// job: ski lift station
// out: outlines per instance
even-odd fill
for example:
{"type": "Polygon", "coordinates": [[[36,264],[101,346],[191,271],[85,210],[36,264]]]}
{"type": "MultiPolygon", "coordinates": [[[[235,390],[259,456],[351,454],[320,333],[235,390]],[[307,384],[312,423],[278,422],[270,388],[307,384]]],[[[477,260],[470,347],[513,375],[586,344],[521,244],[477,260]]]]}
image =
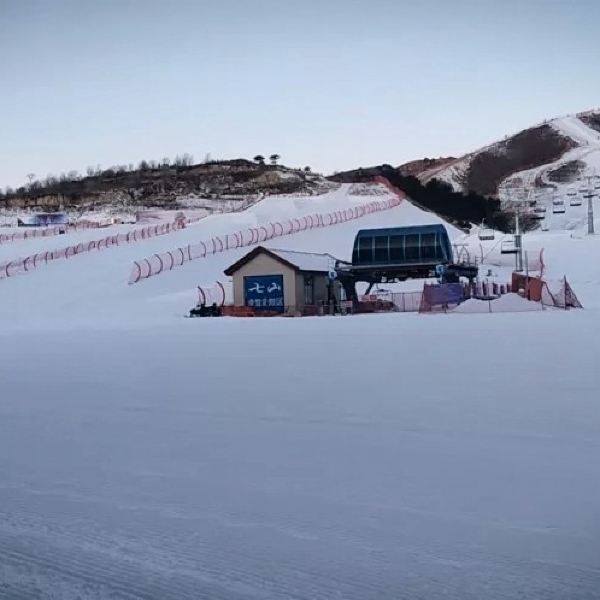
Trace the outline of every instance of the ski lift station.
{"type": "Polygon", "coordinates": [[[457,281],[461,275],[473,280],[477,275],[478,267],[467,260],[454,260],[452,245],[445,227],[441,224],[361,230],[357,233],[354,243],[351,263],[339,263],[337,270],[337,274],[344,287],[347,298],[356,299],[356,283],[365,282],[370,286],[381,283],[438,276],[448,281],[457,281]]]}
{"type": "Polygon", "coordinates": [[[374,284],[436,276],[447,281],[458,281],[460,275],[472,279],[477,276],[477,266],[466,261],[454,260],[452,245],[443,224],[418,226],[360,230],[357,234],[353,246],[351,262],[341,261],[330,255],[272,249],[258,246],[224,271],[232,279],[234,308],[242,310],[288,313],[316,314],[321,307],[337,307],[342,300],[356,301],[358,297],[356,287],[357,283],[366,283],[369,291],[374,284]]]}

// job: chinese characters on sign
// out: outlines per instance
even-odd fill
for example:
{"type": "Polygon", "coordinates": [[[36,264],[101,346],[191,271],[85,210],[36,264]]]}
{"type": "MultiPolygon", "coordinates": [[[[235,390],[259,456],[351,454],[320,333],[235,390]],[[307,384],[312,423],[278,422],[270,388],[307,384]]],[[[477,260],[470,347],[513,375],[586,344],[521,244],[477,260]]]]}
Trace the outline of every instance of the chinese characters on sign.
{"type": "Polygon", "coordinates": [[[284,309],[283,275],[267,275],[265,276],[248,276],[244,277],[244,295],[245,305],[256,309],[271,310],[283,313],[284,309]]]}

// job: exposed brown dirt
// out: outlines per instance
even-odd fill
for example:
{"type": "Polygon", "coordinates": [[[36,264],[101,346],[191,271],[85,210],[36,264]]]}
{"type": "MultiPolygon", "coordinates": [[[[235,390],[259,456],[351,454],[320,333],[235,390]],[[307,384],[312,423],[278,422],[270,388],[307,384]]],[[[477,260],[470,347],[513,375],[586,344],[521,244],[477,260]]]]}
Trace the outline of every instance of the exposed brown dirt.
{"type": "Polygon", "coordinates": [[[411,175],[414,176],[418,176],[424,172],[433,169],[442,167],[457,159],[454,157],[442,157],[438,158],[427,158],[419,159],[405,163],[397,167],[398,171],[403,175],[407,176],[411,175]]]}
{"type": "Polygon", "coordinates": [[[576,160],[564,164],[548,173],[548,179],[553,182],[558,183],[568,183],[576,180],[581,172],[585,169],[586,165],[583,161],[576,160]]]}
{"type": "Polygon", "coordinates": [[[475,155],[470,164],[465,180],[465,186],[468,190],[484,195],[496,195],[499,184],[507,177],[517,172],[540,166],[557,160],[567,151],[576,145],[574,141],[561,135],[549,125],[546,124],[523,131],[495,146],[475,155]]]}
{"type": "Polygon", "coordinates": [[[201,198],[214,198],[222,196],[242,196],[260,193],[281,194],[308,191],[315,187],[312,176],[300,170],[293,170],[280,166],[262,165],[243,159],[237,159],[186,166],[149,169],[139,169],[131,171],[114,171],[109,169],[97,175],[66,181],[57,181],[49,185],[32,189],[22,188],[0,200],[0,204],[11,207],[55,208],[59,206],[72,207],[88,204],[120,204],[143,205],[170,208],[176,208],[178,198],[191,195],[201,198]]]}

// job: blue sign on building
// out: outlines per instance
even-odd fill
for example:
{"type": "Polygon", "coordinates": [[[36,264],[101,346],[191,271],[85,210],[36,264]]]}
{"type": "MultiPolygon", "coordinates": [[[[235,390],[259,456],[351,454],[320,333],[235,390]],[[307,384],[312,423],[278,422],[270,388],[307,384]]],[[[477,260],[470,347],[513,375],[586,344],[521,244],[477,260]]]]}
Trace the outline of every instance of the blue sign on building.
{"type": "Polygon", "coordinates": [[[260,310],[270,310],[280,312],[284,312],[284,300],[283,275],[267,275],[263,276],[244,276],[244,301],[246,306],[260,310]]]}

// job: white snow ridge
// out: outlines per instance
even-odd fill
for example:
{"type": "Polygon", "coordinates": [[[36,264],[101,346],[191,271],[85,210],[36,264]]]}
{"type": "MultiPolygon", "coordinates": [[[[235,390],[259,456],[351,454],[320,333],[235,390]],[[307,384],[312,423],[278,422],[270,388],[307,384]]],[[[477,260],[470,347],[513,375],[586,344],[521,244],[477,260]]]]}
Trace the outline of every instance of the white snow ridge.
{"type": "MultiPolygon", "coordinates": [[[[402,313],[300,318],[182,318],[196,302],[196,286],[224,279],[223,270],[250,249],[228,250],[129,286],[127,282],[133,260],[262,223],[355,207],[391,195],[382,185],[356,195],[343,185],[320,196],[267,198],[242,213],[211,216],[172,233],[52,261],[0,281],[0,600],[106,600],[405,600],[445,598],[455,600],[591,600],[600,598],[600,410],[599,406],[600,236],[586,236],[584,226],[525,234],[526,249],[543,249],[548,278],[567,276],[585,309],[459,315],[402,313]]],[[[349,261],[358,229],[441,222],[405,200],[399,206],[341,224],[274,239],[271,247],[286,251],[326,253],[349,261]]],[[[96,239],[94,230],[0,244],[0,263],[96,239]]],[[[449,236],[478,253],[480,242],[448,225],[449,236]]],[[[114,226],[108,232],[125,232],[132,226],[114,226]]],[[[510,297],[502,302],[512,305],[527,301],[510,297]]],[[[422,280],[405,284],[422,288],[422,280]]]]}

